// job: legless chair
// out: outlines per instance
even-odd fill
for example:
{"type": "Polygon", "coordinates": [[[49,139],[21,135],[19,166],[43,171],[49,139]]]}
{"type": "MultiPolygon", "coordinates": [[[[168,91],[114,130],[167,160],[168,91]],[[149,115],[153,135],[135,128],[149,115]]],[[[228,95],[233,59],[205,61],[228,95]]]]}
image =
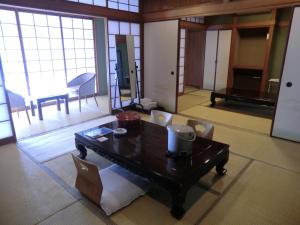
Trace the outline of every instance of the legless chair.
{"type": "Polygon", "coordinates": [[[152,110],[151,113],[150,121],[153,123],[163,126],[165,126],[165,127],[171,124],[172,124],[172,119],[173,117],[171,113],[169,113],[161,111],[156,110],[152,110]]]}
{"type": "Polygon", "coordinates": [[[197,136],[205,138],[210,139],[212,140],[214,131],[214,126],[211,124],[203,120],[188,120],[187,123],[187,125],[193,127],[197,135],[197,136]],[[203,131],[197,129],[197,126],[201,126],[205,129],[203,131]]]}
{"type": "Polygon", "coordinates": [[[144,195],[145,191],[148,187],[148,181],[120,167],[115,164],[109,167],[99,171],[97,166],[90,162],[85,161],[71,154],[77,170],[77,175],[76,179],[75,186],[80,192],[93,202],[98,205],[104,210],[107,215],[110,215],[120,209],[130,204],[134,200],[140,196],[144,195]]]}

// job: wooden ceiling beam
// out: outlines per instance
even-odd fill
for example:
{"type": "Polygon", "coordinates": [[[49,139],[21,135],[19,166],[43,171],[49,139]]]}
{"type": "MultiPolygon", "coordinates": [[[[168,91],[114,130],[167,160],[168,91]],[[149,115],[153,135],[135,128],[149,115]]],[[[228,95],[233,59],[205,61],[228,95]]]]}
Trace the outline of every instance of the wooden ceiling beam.
{"type": "Polygon", "coordinates": [[[76,14],[94,17],[106,17],[113,20],[119,20],[133,22],[141,22],[142,18],[141,19],[141,14],[124,11],[117,10],[104,7],[78,3],[69,1],[61,0],[0,0],[0,7],[15,7],[27,9],[40,10],[54,12],[58,12],[76,14]]]}
{"type": "Polygon", "coordinates": [[[300,0],[245,0],[241,1],[233,1],[214,3],[208,3],[174,9],[155,12],[145,13],[143,14],[143,18],[144,22],[148,22],[164,20],[177,19],[184,17],[205,16],[224,15],[228,14],[245,13],[249,13],[260,12],[274,9],[279,8],[289,7],[293,6],[300,5],[300,0]]]}

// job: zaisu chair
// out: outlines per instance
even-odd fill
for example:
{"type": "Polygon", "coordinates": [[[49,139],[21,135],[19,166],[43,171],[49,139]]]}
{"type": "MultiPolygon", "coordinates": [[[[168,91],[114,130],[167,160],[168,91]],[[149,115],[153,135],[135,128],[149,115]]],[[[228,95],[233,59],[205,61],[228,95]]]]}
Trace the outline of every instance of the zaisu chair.
{"type": "Polygon", "coordinates": [[[81,113],[81,98],[84,97],[85,97],[87,102],[87,96],[93,95],[94,98],[97,106],[98,106],[98,104],[96,98],[95,86],[96,84],[96,77],[95,73],[85,73],[76,77],[69,82],[67,84],[68,89],[73,93],[74,93],[78,96],[79,106],[79,110],[81,113]]]}
{"type": "Polygon", "coordinates": [[[172,124],[172,119],[173,117],[171,113],[169,113],[161,111],[156,110],[152,110],[151,113],[150,121],[153,123],[163,126],[165,126],[165,127],[172,124]]]}
{"type": "Polygon", "coordinates": [[[8,90],[7,91],[8,95],[11,109],[15,109],[17,112],[19,118],[19,109],[25,109],[25,110],[29,124],[31,125],[31,123],[27,109],[25,101],[25,98],[20,95],[8,90]]]}
{"type": "Polygon", "coordinates": [[[148,180],[141,177],[130,172],[115,164],[102,170],[98,170],[98,168],[95,164],[81,159],[71,154],[77,170],[77,175],[76,179],[75,186],[80,192],[93,202],[98,205],[104,210],[107,215],[111,215],[111,214],[128,205],[137,198],[145,194],[145,192],[148,188],[149,183],[148,180]]]}
{"type": "Polygon", "coordinates": [[[189,120],[187,121],[187,125],[193,127],[197,135],[197,136],[212,140],[214,131],[214,126],[206,121],[202,120],[198,119],[200,120],[189,120]],[[200,130],[196,128],[198,127],[197,126],[203,127],[204,128],[200,130]]]}

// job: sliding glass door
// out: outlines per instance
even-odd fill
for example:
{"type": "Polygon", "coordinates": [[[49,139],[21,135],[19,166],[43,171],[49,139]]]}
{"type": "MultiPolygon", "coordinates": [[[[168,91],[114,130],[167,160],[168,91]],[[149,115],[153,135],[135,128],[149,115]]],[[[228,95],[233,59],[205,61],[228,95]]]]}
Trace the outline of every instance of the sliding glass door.
{"type": "Polygon", "coordinates": [[[9,108],[9,104],[7,99],[7,95],[5,89],[4,79],[2,67],[1,58],[0,56],[0,145],[15,141],[16,140],[15,135],[14,129],[12,124],[12,120],[9,108]]]}
{"type": "Polygon", "coordinates": [[[5,76],[6,88],[25,97],[29,95],[36,96],[55,92],[59,92],[66,89],[68,81],[81,74],[87,72],[95,73],[95,60],[94,39],[93,20],[88,18],[76,18],[64,16],[6,10],[0,10],[0,52],[3,62],[3,69],[5,76]]]}

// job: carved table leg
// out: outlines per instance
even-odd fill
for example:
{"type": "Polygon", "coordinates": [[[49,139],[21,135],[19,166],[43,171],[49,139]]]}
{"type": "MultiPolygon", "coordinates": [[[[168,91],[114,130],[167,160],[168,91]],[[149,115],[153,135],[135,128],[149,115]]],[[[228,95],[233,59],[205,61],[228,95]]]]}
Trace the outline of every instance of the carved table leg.
{"type": "Polygon", "coordinates": [[[220,161],[216,164],[216,170],[218,174],[218,175],[222,176],[226,174],[227,172],[227,171],[224,167],[224,166],[228,161],[229,157],[229,153],[228,153],[225,158],[220,161]]]}
{"type": "Polygon", "coordinates": [[[210,99],[211,103],[211,105],[209,106],[214,107],[216,103],[215,98],[215,96],[213,92],[212,91],[210,99]]]}
{"type": "Polygon", "coordinates": [[[185,201],[186,193],[184,192],[182,192],[178,191],[180,192],[174,192],[172,195],[172,205],[171,212],[172,216],[176,218],[177,219],[181,219],[183,216],[185,212],[183,205],[185,201]]]}
{"type": "Polygon", "coordinates": [[[79,149],[80,154],[77,156],[80,157],[78,158],[85,159],[87,155],[87,151],[84,145],[76,141],[75,144],[78,151],[79,149]]]}

